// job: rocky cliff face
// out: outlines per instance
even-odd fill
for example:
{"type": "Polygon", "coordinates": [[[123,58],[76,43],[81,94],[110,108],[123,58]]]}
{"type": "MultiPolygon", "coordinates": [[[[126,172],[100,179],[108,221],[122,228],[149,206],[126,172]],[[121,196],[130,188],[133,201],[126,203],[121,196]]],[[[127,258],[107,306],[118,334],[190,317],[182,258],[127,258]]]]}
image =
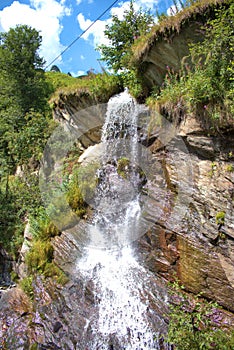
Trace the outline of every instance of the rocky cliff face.
{"type": "Polygon", "coordinates": [[[10,257],[4,249],[3,249],[0,244],[0,285],[4,285],[8,286],[12,283],[11,282],[10,272],[12,268],[12,261],[10,257]]]}
{"type": "MultiPolygon", "coordinates": [[[[233,200],[234,196],[234,133],[231,129],[225,134],[209,137],[193,116],[186,116],[182,122],[175,127],[167,123],[165,131],[161,136],[157,123],[148,134],[147,129],[138,130],[142,140],[152,155],[154,173],[147,177],[149,191],[147,205],[145,209],[145,219],[151,228],[134,244],[139,262],[156,275],[151,281],[151,292],[144,291],[145,296],[149,299],[161,291],[165,296],[166,290],[166,281],[178,278],[184,286],[186,290],[195,294],[200,293],[208,299],[219,302],[226,310],[219,311],[219,322],[231,325],[234,321],[234,278],[233,274],[234,254],[233,200]]],[[[86,229],[86,220],[81,220],[78,225],[64,232],[53,240],[55,263],[64,270],[69,278],[69,282],[63,287],[37,277],[33,283],[34,295],[33,303],[19,290],[14,288],[3,294],[0,302],[2,330],[1,334],[5,345],[12,349],[17,346],[21,349],[28,349],[31,344],[39,344],[39,349],[75,349],[79,348],[84,349],[87,343],[93,336],[87,321],[93,318],[97,313],[92,280],[85,284],[76,267],[77,258],[82,254],[80,240],[86,229]],[[78,339],[82,339],[83,343],[78,345],[78,339]]],[[[167,324],[167,305],[161,301],[156,303],[152,299],[150,303],[150,318],[160,318],[167,324]]],[[[112,344],[119,347],[114,338],[112,344]]]]}
{"type": "MultiPolygon", "coordinates": [[[[173,279],[173,274],[178,277],[187,290],[196,293],[201,293],[209,299],[215,300],[228,309],[233,311],[234,291],[234,236],[233,213],[234,181],[234,134],[233,130],[221,135],[209,137],[194,118],[187,116],[177,129],[180,142],[169,143],[160,147],[157,137],[149,147],[155,159],[159,161],[164,169],[165,191],[168,199],[164,204],[162,212],[159,218],[157,213],[161,209],[153,199],[151,209],[147,214],[147,219],[153,221],[156,216],[158,219],[148,233],[137,243],[138,251],[146,265],[153,271],[160,274],[168,279],[173,279]]],[[[158,189],[155,185],[152,197],[157,198],[158,194],[158,189]]],[[[152,139],[155,134],[151,134],[152,139]]]]}

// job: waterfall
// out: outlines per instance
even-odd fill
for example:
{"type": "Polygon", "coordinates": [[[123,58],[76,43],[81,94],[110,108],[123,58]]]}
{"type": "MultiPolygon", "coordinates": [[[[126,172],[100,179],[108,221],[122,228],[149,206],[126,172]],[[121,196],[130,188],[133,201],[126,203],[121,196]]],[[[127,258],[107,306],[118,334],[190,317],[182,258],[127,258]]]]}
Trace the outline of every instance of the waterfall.
{"type": "Polygon", "coordinates": [[[144,178],[139,169],[138,124],[138,118],[142,108],[126,91],[110,99],[102,132],[103,153],[101,161],[101,166],[97,173],[98,179],[98,184],[95,195],[95,213],[92,220],[88,226],[89,242],[85,248],[83,256],[77,263],[77,271],[87,283],[92,281],[97,313],[92,320],[87,319],[86,331],[93,334],[86,345],[85,349],[99,349],[108,350],[112,349],[141,350],[160,349],[160,338],[161,330],[165,328],[165,321],[157,316],[153,317],[150,303],[158,304],[165,303],[166,295],[152,287],[152,282],[157,278],[139,264],[134,254],[131,244],[138,237],[142,211],[140,197],[140,190],[144,182],[144,178]]]}

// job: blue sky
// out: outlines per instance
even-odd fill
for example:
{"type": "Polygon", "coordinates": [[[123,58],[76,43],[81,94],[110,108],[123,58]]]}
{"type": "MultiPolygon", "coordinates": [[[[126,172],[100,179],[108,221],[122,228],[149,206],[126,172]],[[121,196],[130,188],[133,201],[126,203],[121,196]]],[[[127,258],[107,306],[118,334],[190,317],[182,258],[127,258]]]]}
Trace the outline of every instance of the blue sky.
{"type": "MultiPolygon", "coordinates": [[[[42,36],[41,54],[45,59],[48,64],[58,55],[100,15],[115,1],[113,0],[16,0],[0,0],[0,32],[4,32],[18,24],[27,24],[39,30],[42,36]]],[[[129,1],[122,0],[117,2],[108,13],[107,13],[80,39],[61,57],[55,63],[63,73],[70,73],[74,76],[85,74],[88,70],[93,69],[97,72],[101,71],[100,61],[99,62],[100,55],[95,49],[98,44],[107,43],[104,33],[105,25],[111,21],[111,15],[116,14],[120,19],[125,9],[129,8],[129,1]]],[[[154,15],[157,7],[160,12],[167,12],[173,2],[172,0],[136,0],[135,3],[136,8],[150,9],[154,15]]],[[[104,67],[104,62],[101,63],[104,67]]]]}

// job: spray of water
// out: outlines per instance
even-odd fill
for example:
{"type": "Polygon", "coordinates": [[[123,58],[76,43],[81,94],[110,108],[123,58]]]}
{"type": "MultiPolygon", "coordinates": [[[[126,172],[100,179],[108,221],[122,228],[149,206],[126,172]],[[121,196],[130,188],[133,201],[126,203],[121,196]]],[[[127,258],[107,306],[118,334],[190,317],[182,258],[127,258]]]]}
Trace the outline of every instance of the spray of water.
{"type": "MultiPolygon", "coordinates": [[[[96,192],[96,212],[92,222],[89,226],[89,243],[85,248],[83,258],[78,261],[77,268],[83,276],[84,280],[93,282],[95,298],[98,309],[96,320],[91,326],[95,337],[88,345],[87,349],[130,349],[138,350],[143,349],[159,349],[159,340],[155,329],[148,320],[149,302],[147,295],[146,288],[151,276],[137,261],[128,242],[132,241],[133,236],[138,237],[137,231],[140,225],[141,213],[141,207],[139,199],[139,186],[140,178],[137,170],[138,150],[137,144],[138,140],[137,128],[138,122],[139,106],[126,91],[121,94],[112,98],[108,105],[106,120],[103,128],[102,139],[104,146],[104,153],[102,159],[102,167],[99,171],[99,185],[96,192]],[[118,172],[118,161],[127,158],[125,170],[128,175],[124,179],[118,172]]],[[[158,320],[158,330],[162,325],[163,321],[158,320]]]]}

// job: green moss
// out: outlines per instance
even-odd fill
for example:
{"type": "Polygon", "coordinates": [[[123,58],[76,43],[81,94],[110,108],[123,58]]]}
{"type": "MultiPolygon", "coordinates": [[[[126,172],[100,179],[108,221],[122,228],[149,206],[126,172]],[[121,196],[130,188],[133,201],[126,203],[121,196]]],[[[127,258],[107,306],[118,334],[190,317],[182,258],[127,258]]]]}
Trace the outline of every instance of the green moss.
{"type": "Polygon", "coordinates": [[[43,274],[46,278],[51,277],[55,279],[60,285],[65,285],[68,281],[69,280],[65,273],[57,266],[56,266],[54,262],[47,262],[44,268],[43,274]]]}
{"type": "Polygon", "coordinates": [[[67,283],[68,279],[65,273],[57,266],[55,264],[53,260],[53,256],[54,250],[50,242],[51,241],[42,241],[38,240],[33,242],[32,246],[30,250],[27,254],[25,260],[29,270],[30,276],[20,282],[22,288],[29,294],[31,293],[31,287],[32,277],[36,272],[42,275],[46,278],[52,278],[56,280],[59,284],[63,285],[67,283]]]}
{"type": "Polygon", "coordinates": [[[124,157],[123,157],[119,159],[117,165],[117,171],[119,175],[120,176],[124,178],[125,179],[127,179],[128,175],[129,168],[130,164],[130,160],[128,158],[124,157]]]}
{"type": "Polygon", "coordinates": [[[81,190],[78,186],[73,180],[71,184],[69,184],[69,188],[66,194],[66,195],[69,205],[79,217],[83,217],[85,215],[86,211],[87,205],[84,199],[84,197],[81,190]]]}
{"type": "Polygon", "coordinates": [[[13,282],[18,282],[19,278],[18,274],[14,271],[11,271],[10,276],[11,274],[11,278],[13,282]]]}
{"type": "Polygon", "coordinates": [[[224,224],[225,220],[225,212],[221,211],[217,213],[215,217],[216,223],[217,225],[224,224]]]}

